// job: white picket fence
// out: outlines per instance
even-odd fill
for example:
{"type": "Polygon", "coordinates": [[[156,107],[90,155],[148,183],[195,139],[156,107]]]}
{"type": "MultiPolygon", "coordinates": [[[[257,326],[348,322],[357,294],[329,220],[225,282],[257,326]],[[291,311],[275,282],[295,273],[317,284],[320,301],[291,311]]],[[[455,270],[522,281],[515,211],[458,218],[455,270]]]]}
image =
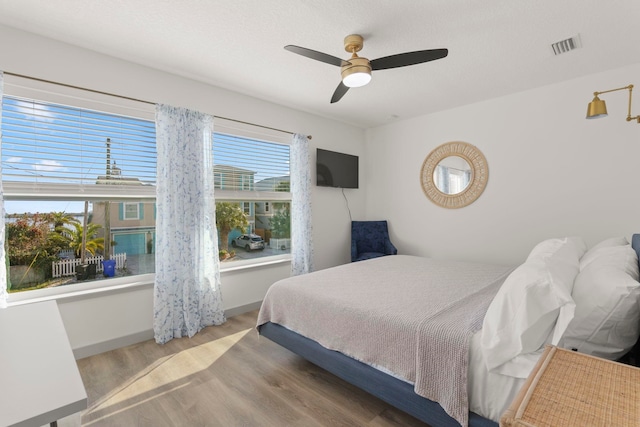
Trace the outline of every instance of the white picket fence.
{"type": "MultiPolygon", "coordinates": [[[[65,259],[52,263],[52,274],[53,278],[68,276],[72,276],[76,274],[75,267],[81,263],[80,257],[75,259],[65,259]]],[[[103,256],[88,257],[85,258],[85,264],[96,264],[96,272],[100,274],[103,270],[102,260],[104,260],[103,256]]],[[[124,268],[126,265],[126,253],[113,254],[111,259],[116,260],[116,269],[124,268]]]]}

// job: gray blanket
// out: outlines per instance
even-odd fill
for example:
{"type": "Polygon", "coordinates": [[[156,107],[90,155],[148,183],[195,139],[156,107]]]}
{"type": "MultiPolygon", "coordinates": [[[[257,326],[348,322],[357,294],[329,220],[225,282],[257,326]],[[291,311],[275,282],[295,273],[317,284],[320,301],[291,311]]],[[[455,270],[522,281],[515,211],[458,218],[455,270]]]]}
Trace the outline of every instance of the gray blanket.
{"type": "Polygon", "coordinates": [[[326,348],[337,351],[414,384],[416,393],[438,403],[463,426],[467,426],[468,406],[466,374],[470,338],[481,326],[485,311],[499,286],[512,269],[502,266],[439,260],[403,255],[396,255],[353,263],[282,280],[272,285],[267,293],[258,317],[258,326],[267,322],[276,323],[315,341],[326,348]]]}

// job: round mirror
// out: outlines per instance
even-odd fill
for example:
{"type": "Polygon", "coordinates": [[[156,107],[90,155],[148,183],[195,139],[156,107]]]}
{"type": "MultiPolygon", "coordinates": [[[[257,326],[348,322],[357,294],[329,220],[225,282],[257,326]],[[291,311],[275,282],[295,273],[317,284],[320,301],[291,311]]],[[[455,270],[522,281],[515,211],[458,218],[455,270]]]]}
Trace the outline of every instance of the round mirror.
{"type": "Polygon", "coordinates": [[[477,199],[483,192],[488,179],[488,165],[482,152],[472,145],[464,142],[450,142],[441,145],[433,150],[426,158],[421,169],[421,184],[425,195],[437,205],[447,208],[460,208],[468,205],[477,199]]]}
{"type": "Polygon", "coordinates": [[[438,190],[445,194],[450,195],[458,194],[464,191],[468,186],[471,181],[471,167],[465,159],[459,156],[448,156],[438,163],[435,168],[433,174],[433,178],[434,184],[438,190]]]}

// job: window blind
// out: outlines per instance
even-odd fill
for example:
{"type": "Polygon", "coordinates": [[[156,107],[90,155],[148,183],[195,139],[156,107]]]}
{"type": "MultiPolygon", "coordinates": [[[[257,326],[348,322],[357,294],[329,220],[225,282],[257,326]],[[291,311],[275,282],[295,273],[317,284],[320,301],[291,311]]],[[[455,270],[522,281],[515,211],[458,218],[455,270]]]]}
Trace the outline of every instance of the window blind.
{"type": "Polygon", "coordinates": [[[254,196],[263,199],[267,196],[263,192],[281,193],[272,195],[274,199],[290,198],[289,191],[289,159],[290,149],[289,145],[220,133],[214,133],[214,178],[217,198],[221,195],[237,194],[232,198],[248,200],[249,193],[259,193],[254,196]]]}
{"type": "Polygon", "coordinates": [[[155,194],[156,160],[155,133],[155,123],[151,121],[10,96],[4,96],[2,102],[2,177],[6,195],[11,196],[13,192],[22,193],[31,189],[36,193],[67,192],[72,187],[81,192],[84,199],[121,194],[155,194]]]}
{"type": "MultiPolygon", "coordinates": [[[[2,178],[6,198],[15,200],[30,199],[36,196],[40,199],[99,200],[118,198],[147,200],[155,198],[156,159],[155,130],[154,121],[19,97],[4,95],[2,102],[2,178]]],[[[215,132],[214,137],[214,179],[217,198],[232,200],[289,200],[289,144],[281,143],[227,133],[215,132]]]]}

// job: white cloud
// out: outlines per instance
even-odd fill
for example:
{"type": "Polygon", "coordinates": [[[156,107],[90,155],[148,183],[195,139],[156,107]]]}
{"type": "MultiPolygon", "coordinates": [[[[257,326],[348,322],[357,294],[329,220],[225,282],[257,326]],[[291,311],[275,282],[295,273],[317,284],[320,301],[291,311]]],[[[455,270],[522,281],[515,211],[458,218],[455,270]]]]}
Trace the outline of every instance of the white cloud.
{"type": "Polygon", "coordinates": [[[35,170],[40,171],[52,172],[66,170],[66,168],[60,163],[56,161],[52,160],[43,160],[38,163],[32,166],[35,170]]]}
{"type": "Polygon", "coordinates": [[[33,116],[37,116],[39,121],[48,122],[53,122],[57,117],[55,113],[51,111],[49,106],[40,104],[37,109],[34,109],[33,104],[29,103],[27,100],[22,103],[17,105],[16,110],[17,111],[28,117],[33,116]]]}
{"type": "Polygon", "coordinates": [[[20,157],[11,157],[6,160],[6,163],[18,163],[22,162],[23,159],[20,157]]]}

